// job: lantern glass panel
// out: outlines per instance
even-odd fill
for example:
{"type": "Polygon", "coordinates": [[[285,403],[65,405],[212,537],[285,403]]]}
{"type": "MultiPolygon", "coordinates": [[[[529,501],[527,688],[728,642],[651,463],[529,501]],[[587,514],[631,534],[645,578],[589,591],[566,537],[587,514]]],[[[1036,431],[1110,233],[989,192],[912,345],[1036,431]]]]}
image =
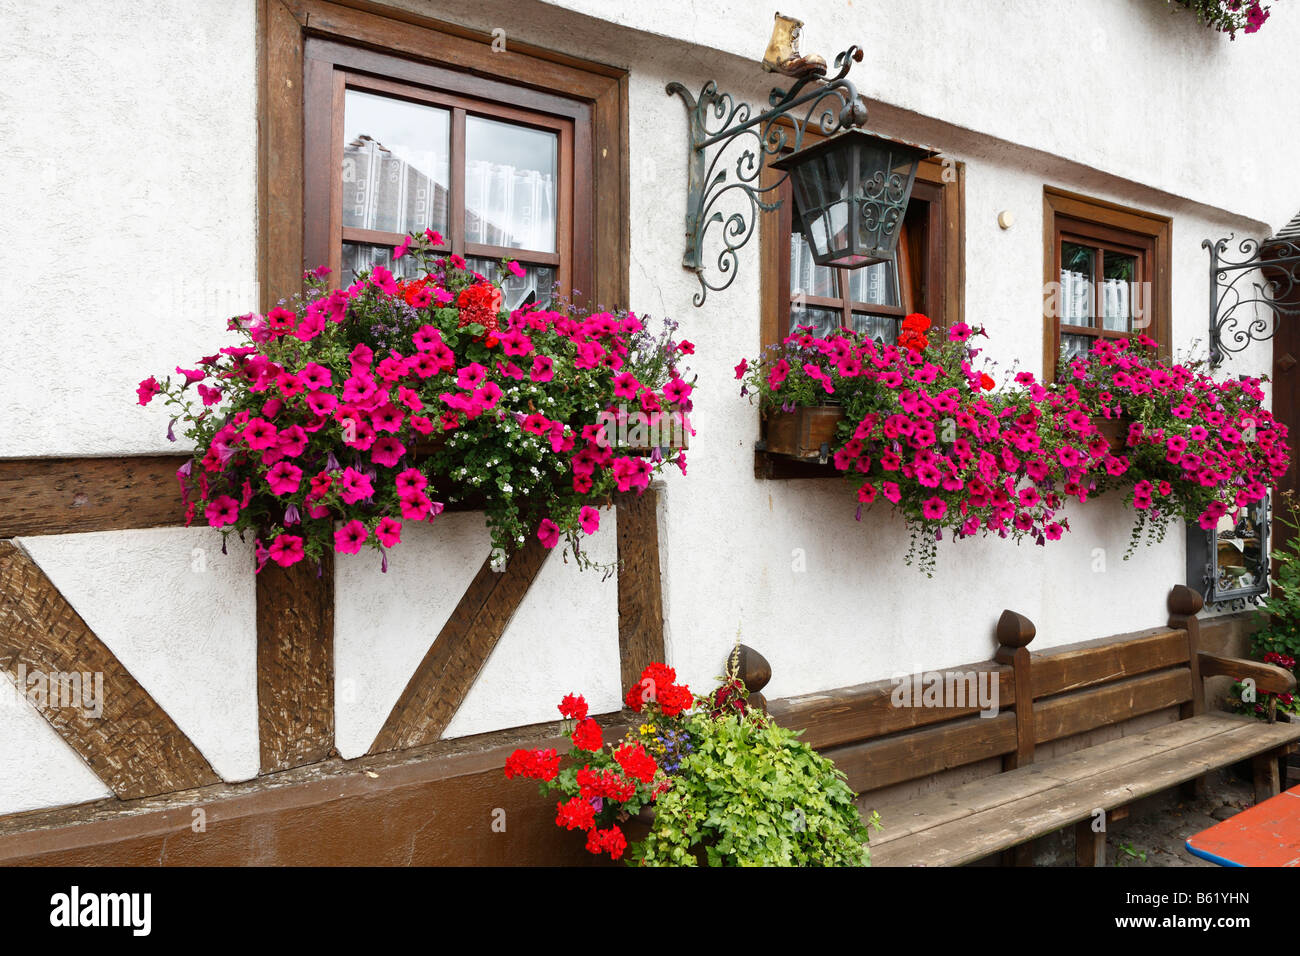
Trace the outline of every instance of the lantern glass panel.
{"type": "Polygon", "coordinates": [[[914,151],[902,151],[887,143],[880,147],[865,144],[858,147],[857,163],[858,179],[857,206],[857,247],[855,252],[865,260],[878,261],[893,251],[906,209],[906,204],[912,188],[917,162],[914,151]]]}
{"type": "Polygon", "coordinates": [[[796,201],[815,255],[823,257],[842,244],[849,217],[847,194],[848,166],[845,157],[835,150],[828,150],[800,165],[793,172],[796,201]]]}

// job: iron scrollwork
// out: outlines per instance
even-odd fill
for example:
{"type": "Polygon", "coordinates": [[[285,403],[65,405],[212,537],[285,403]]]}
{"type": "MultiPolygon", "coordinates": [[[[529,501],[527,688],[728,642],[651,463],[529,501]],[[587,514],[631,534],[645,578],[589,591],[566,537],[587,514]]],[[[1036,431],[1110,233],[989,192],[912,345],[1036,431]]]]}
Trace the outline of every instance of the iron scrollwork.
{"type": "Polygon", "coordinates": [[[701,285],[692,302],[701,307],[709,291],[724,291],[736,278],[739,261],[738,252],[752,238],[760,213],[778,210],[782,200],[771,198],[787,177],[763,187],[758,179],[768,157],[778,156],[788,149],[799,150],[810,123],[824,136],[865,124],[868,114],[847,74],[854,63],[862,61],[862,51],[854,45],[836,56],[832,73],[826,77],[811,75],[800,78],[788,89],[772,88],[768,109],[754,116],[751,106],[718,89],[715,81],[706,82],[696,98],[679,82],[668,83],[667,94],[680,96],[687,110],[690,136],[684,268],[695,272],[701,285]],[[721,248],[715,261],[719,279],[711,279],[705,272],[705,236],[714,225],[721,225],[721,248]],[[734,159],[734,178],[730,178],[724,158],[731,145],[746,136],[754,138],[734,159]],[[727,213],[719,204],[726,197],[739,197],[739,209],[727,213]]]}
{"type": "Polygon", "coordinates": [[[1300,297],[1295,294],[1300,287],[1300,241],[1279,239],[1261,240],[1246,238],[1239,241],[1235,252],[1228,253],[1233,236],[1215,241],[1204,240],[1202,245],[1210,254],[1210,325],[1209,344],[1211,365],[1217,367],[1232,353],[1241,352],[1252,343],[1271,340],[1282,318],[1300,316],[1300,297]]]}

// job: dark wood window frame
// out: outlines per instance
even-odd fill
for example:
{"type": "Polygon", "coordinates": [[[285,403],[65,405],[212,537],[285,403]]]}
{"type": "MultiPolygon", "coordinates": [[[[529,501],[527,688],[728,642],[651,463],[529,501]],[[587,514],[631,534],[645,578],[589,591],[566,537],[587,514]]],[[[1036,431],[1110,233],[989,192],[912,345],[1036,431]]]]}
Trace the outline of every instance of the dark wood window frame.
{"type": "MultiPolygon", "coordinates": [[[[1044,301],[1043,378],[1047,381],[1056,380],[1062,332],[1109,338],[1124,338],[1129,333],[1092,327],[1062,327],[1058,313],[1062,241],[1075,242],[1099,249],[1138,256],[1144,274],[1137,281],[1150,282],[1150,295],[1146,308],[1150,310],[1151,322],[1143,331],[1157,342],[1159,357],[1169,359],[1171,340],[1171,218],[1049,187],[1044,188],[1044,301]]],[[[1099,282],[1094,281],[1094,315],[1098,315],[1099,282]]]]}
{"type": "Polygon", "coordinates": [[[491,35],[361,0],[260,0],[258,8],[261,41],[259,131],[259,270],[264,308],[300,283],[303,269],[336,260],[336,236],[329,217],[334,169],[318,159],[335,139],[334,119],[341,111],[308,108],[308,104],[331,103],[339,87],[338,70],[322,66],[331,59],[351,72],[391,80],[390,70],[398,69],[398,80],[474,101],[477,109],[485,100],[573,120],[572,281],[584,305],[626,306],[629,278],[627,220],[627,72],[510,40],[507,51],[493,52],[491,35]]]}
{"type": "MultiPolygon", "coordinates": [[[[912,262],[913,269],[900,269],[900,307],[890,307],[849,301],[845,283],[841,283],[842,295],[839,301],[805,296],[806,305],[843,309],[846,319],[850,311],[902,316],[908,311],[922,311],[939,327],[962,321],[964,313],[965,267],[964,230],[964,162],[945,162],[937,158],[920,163],[908,212],[909,223],[908,242],[900,244],[899,263],[912,262]],[[910,289],[903,287],[904,272],[910,272],[914,284],[910,289]]],[[[761,346],[776,344],[787,334],[790,318],[790,240],[793,216],[791,191],[787,182],[778,192],[784,201],[776,212],[765,215],[760,226],[761,258],[761,346]]],[[[765,186],[775,185],[781,173],[768,167],[761,174],[765,186]]]]}
{"type": "Polygon", "coordinates": [[[442,251],[489,259],[516,259],[524,264],[556,267],[561,294],[591,287],[590,184],[591,180],[590,107],[585,103],[478,78],[332,42],[308,38],[306,49],[305,110],[309,119],[321,113],[333,116],[328,141],[314,134],[325,131],[325,125],[309,123],[305,154],[307,185],[305,223],[305,265],[328,263],[336,279],[346,284],[352,277],[340,276],[342,243],[349,242],[394,246],[402,241],[402,235],[343,226],[340,192],[342,130],[345,92],[357,90],[444,108],[450,112],[450,201],[442,251]],[[466,146],[465,117],[480,116],[555,132],[558,142],[557,235],[554,253],[466,243],[464,163],[466,146]],[[479,96],[471,98],[449,90],[472,86],[479,96]]]}

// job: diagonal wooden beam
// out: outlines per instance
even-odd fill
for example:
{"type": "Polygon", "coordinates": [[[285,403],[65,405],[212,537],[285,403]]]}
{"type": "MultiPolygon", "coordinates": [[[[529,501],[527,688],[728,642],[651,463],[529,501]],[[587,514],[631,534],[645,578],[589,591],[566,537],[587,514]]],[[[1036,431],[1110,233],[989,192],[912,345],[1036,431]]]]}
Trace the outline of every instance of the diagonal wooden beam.
{"type": "Polygon", "coordinates": [[[35,562],[13,542],[0,539],[0,667],[19,684],[18,690],[121,800],[172,792],[221,782],[206,759],[167,714],[94,633],[35,562]],[[80,674],[81,692],[76,694],[64,675],[80,674]]]}
{"type": "Polygon", "coordinates": [[[334,584],[332,555],[327,554],[319,569],[315,562],[304,561],[285,569],[269,561],[257,576],[256,601],[259,738],[262,773],[280,771],[326,759],[334,748],[335,713],[334,698],[334,584]]]}
{"type": "Polygon", "coordinates": [[[404,690],[371,747],[370,755],[436,742],[465,699],[466,695],[550,553],[534,536],[526,544],[510,558],[504,571],[494,571],[490,557],[485,561],[404,690]]]}
{"type": "Polygon", "coordinates": [[[658,490],[652,487],[637,495],[621,495],[617,500],[618,592],[620,663],[622,687],[625,694],[638,680],[645,667],[651,662],[664,662],[665,655],[658,526],[658,490]]]}

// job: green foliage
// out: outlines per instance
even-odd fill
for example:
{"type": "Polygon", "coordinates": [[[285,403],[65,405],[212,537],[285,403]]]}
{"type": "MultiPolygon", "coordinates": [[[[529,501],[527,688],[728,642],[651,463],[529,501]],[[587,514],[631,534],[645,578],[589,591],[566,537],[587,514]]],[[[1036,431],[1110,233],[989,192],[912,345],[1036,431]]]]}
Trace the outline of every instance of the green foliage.
{"type": "MultiPolygon", "coordinates": [[[[868,831],[854,802],[856,797],[835,765],[797,738],[799,733],[780,727],[758,711],[714,720],[706,710],[692,715],[687,723],[696,749],[683,760],[682,772],[674,778],[672,788],[658,798],[654,823],[647,840],[633,848],[633,862],[656,866],[853,866],[869,866],[868,831]]],[[[870,824],[880,829],[875,813],[870,824]]]]}
{"type": "Polygon", "coordinates": [[[1264,626],[1252,636],[1252,652],[1262,659],[1266,653],[1275,653],[1294,658],[1300,658],[1300,514],[1294,494],[1288,490],[1274,505],[1273,520],[1281,538],[1284,530],[1288,538],[1287,547],[1271,551],[1275,570],[1271,576],[1272,590],[1265,598],[1260,614],[1264,626]]]}

